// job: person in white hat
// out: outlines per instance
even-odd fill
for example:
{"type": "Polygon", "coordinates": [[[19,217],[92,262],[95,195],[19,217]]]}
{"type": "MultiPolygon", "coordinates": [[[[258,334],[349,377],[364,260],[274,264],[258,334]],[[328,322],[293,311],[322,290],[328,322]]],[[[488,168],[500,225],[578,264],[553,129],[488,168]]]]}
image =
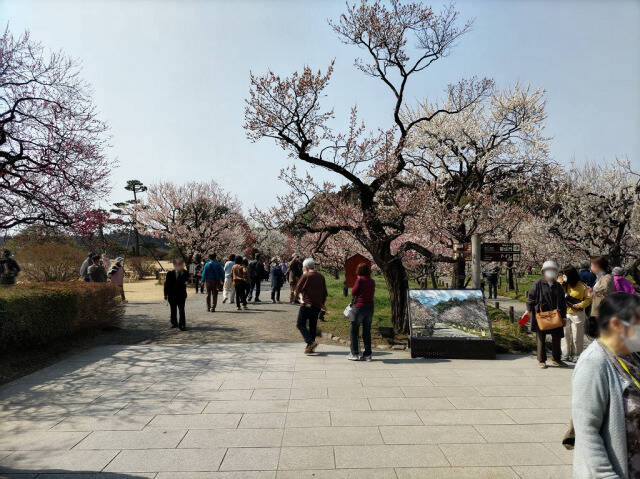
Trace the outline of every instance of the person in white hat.
{"type": "Polygon", "coordinates": [[[561,357],[561,340],[564,336],[564,329],[562,325],[553,329],[541,330],[536,319],[536,313],[557,310],[563,322],[566,322],[567,309],[564,289],[557,280],[559,268],[554,261],[548,260],[542,264],[542,277],[533,283],[527,296],[527,310],[531,318],[531,330],[536,333],[537,351],[537,357],[540,368],[546,369],[547,365],[546,338],[547,334],[551,334],[552,340],[552,358],[551,365],[556,366],[566,366],[561,357]]]}

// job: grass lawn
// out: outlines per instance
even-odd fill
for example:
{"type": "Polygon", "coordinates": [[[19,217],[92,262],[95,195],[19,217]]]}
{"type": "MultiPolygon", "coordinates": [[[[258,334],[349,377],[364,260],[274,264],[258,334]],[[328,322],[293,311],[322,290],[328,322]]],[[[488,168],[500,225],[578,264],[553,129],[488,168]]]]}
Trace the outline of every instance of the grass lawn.
{"type": "Polygon", "coordinates": [[[507,290],[508,283],[507,280],[506,275],[502,275],[500,284],[498,290],[498,294],[514,299],[516,299],[519,301],[526,302],[526,296],[531,286],[536,280],[540,278],[540,275],[525,275],[522,277],[517,277],[518,289],[518,293],[512,290],[512,291],[507,290]]]}
{"type": "MultiPolygon", "coordinates": [[[[488,311],[492,324],[497,351],[501,353],[510,352],[520,353],[535,350],[535,342],[532,336],[526,332],[522,332],[517,324],[510,323],[507,315],[499,309],[489,307],[488,311]]],[[[348,339],[350,322],[343,316],[343,310],[350,301],[350,297],[343,297],[343,276],[337,279],[330,275],[325,273],[329,296],[326,303],[327,313],[326,318],[327,322],[320,322],[318,328],[324,332],[329,332],[344,339],[348,339]]],[[[391,327],[391,310],[387,287],[383,277],[379,275],[374,275],[376,286],[374,313],[372,328],[372,340],[374,344],[388,344],[387,340],[381,337],[378,331],[378,327],[391,327]]],[[[396,342],[406,343],[406,335],[396,335],[396,342]]],[[[414,283],[410,287],[418,287],[414,283]]],[[[528,287],[522,291],[528,291],[528,287]]]]}

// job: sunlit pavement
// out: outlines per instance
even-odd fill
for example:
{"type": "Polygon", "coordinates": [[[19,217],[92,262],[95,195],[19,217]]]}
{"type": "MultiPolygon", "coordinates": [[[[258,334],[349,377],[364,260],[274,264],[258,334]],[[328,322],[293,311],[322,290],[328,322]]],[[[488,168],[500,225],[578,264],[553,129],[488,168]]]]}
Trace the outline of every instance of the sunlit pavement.
{"type": "Polygon", "coordinates": [[[301,344],[234,344],[114,346],[93,348],[0,388],[0,477],[203,478],[399,478],[493,479],[512,478],[570,478],[571,455],[560,444],[570,416],[570,369],[538,369],[534,356],[501,356],[495,361],[410,359],[407,352],[378,352],[373,362],[348,362],[344,346],[320,345],[317,355],[304,356],[301,344]]]}

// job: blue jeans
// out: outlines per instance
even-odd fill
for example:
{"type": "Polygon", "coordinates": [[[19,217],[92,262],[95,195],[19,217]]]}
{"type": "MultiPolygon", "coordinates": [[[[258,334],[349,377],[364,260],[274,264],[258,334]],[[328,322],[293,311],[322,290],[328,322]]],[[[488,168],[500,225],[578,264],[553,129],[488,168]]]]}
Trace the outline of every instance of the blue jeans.
{"type": "Polygon", "coordinates": [[[360,325],[362,325],[362,336],[364,344],[364,356],[371,356],[372,352],[371,347],[371,332],[372,318],[374,310],[374,305],[364,306],[355,308],[355,319],[351,322],[350,329],[350,336],[351,344],[350,348],[353,355],[359,355],[359,333],[360,325]]]}
{"type": "Polygon", "coordinates": [[[297,321],[297,327],[300,331],[307,345],[311,344],[315,341],[317,329],[317,324],[320,308],[312,306],[308,307],[304,305],[300,306],[297,321]],[[307,329],[307,322],[309,326],[307,329]]]}

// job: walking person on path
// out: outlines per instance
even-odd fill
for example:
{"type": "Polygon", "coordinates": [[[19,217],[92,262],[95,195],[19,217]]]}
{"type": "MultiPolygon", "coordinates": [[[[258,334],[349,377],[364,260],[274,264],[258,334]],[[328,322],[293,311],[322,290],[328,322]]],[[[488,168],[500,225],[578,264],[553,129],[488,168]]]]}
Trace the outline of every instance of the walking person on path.
{"type": "Polygon", "coordinates": [[[353,319],[350,326],[350,353],[347,359],[355,361],[359,360],[372,361],[371,334],[371,328],[374,309],[375,281],[371,276],[371,268],[369,264],[365,263],[361,263],[357,268],[357,277],[354,285],[352,289],[353,305],[354,309],[353,314],[353,319]],[[362,325],[362,335],[364,346],[365,347],[361,358],[359,354],[359,333],[360,325],[362,325]]]}
{"type": "Polygon", "coordinates": [[[635,288],[631,282],[624,277],[625,270],[621,267],[615,267],[612,271],[613,279],[616,292],[625,292],[631,294],[636,294],[635,288]]]}
{"type": "Polygon", "coordinates": [[[303,274],[297,284],[294,292],[296,296],[301,295],[302,297],[301,304],[298,312],[297,327],[300,331],[306,344],[305,354],[309,354],[313,353],[318,345],[316,339],[317,325],[318,317],[325,304],[328,294],[325,279],[323,275],[315,271],[315,261],[311,258],[306,258],[303,263],[303,274]]]}
{"type": "Polygon", "coordinates": [[[231,254],[228,259],[228,261],[224,264],[224,268],[225,278],[223,286],[223,303],[230,302],[228,303],[233,304],[235,300],[235,290],[232,275],[232,269],[235,263],[236,256],[235,254],[231,254]]]}
{"type": "Polygon", "coordinates": [[[598,316],[599,338],[588,346],[580,357],[573,374],[572,385],[572,416],[575,433],[575,447],[573,455],[573,477],[581,479],[636,479],[640,477],[640,353],[640,297],[617,291],[603,298],[599,306],[598,316]]]}
{"type": "Polygon", "coordinates": [[[248,263],[248,268],[249,284],[250,288],[248,294],[248,301],[252,300],[253,294],[255,291],[255,298],[254,302],[260,302],[259,298],[262,280],[265,279],[266,273],[264,265],[261,259],[260,254],[256,253],[253,260],[248,263]]]}
{"type": "Polygon", "coordinates": [[[288,266],[288,278],[290,286],[290,304],[297,304],[299,301],[296,292],[296,287],[300,278],[303,273],[303,266],[300,260],[300,256],[296,254],[292,256],[292,259],[288,266]]]}
{"type": "Polygon", "coordinates": [[[248,275],[247,269],[245,264],[245,260],[238,254],[235,259],[235,264],[232,268],[232,278],[235,290],[235,295],[237,310],[247,309],[248,275]]]}
{"type": "Polygon", "coordinates": [[[486,276],[488,285],[488,295],[489,299],[497,299],[498,293],[498,285],[500,270],[500,266],[495,263],[491,263],[488,268],[486,272],[486,276]]]}
{"type": "Polygon", "coordinates": [[[93,259],[92,259],[95,254],[93,252],[89,252],[87,257],[82,264],[80,268],[80,277],[86,282],[90,282],[91,280],[88,273],[88,269],[93,263],[93,259]]]}
{"type": "Polygon", "coordinates": [[[173,260],[174,269],[167,273],[164,285],[164,299],[169,302],[170,310],[170,320],[172,328],[178,328],[182,331],[186,330],[185,302],[187,297],[187,284],[189,281],[189,275],[185,267],[184,261],[181,257],[173,260]]]}
{"type": "Polygon", "coordinates": [[[270,272],[269,277],[270,275],[271,297],[272,303],[280,303],[280,297],[281,289],[284,283],[284,275],[280,267],[278,258],[273,258],[271,262],[270,272]]]}
{"type": "Polygon", "coordinates": [[[124,290],[124,257],[117,257],[114,264],[107,274],[110,281],[119,291],[122,301],[126,302],[124,290]]]}
{"type": "Polygon", "coordinates": [[[556,366],[566,366],[561,357],[561,340],[564,336],[564,326],[548,330],[540,330],[536,318],[537,313],[557,310],[562,320],[566,325],[566,312],[567,312],[564,289],[557,280],[558,274],[558,265],[553,261],[545,261],[542,267],[542,277],[533,283],[527,297],[527,310],[531,319],[531,329],[536,335],[538,365],[542,369],[547,369],[546,335],[550,334],[552,338],[552,358],[551,365],[556,366]]]}
{"type": "Polygon", "coordinates": [[[103,265],[102,266],[100,255],[95,254],[92,258],[92,265],[88,268],[87,272],[90,278],[90,282],[99,282],[103,283],[107,282],[107,273],[103,265]]]}
{"type": "Polygon", "coordinates": [[[200,259],[198,259],[195,266],[194,277],[194,281],[195,291],[197,294],[199,289],[200,294],[204,294],[204,284],[201,280],[202,273],[204,266],[204,262],[200,259]]]}
{"type": "Polygon", "coordinates": [[[215,253],[209,254],[209,260],[203,268],[201,280],[205,283],[206,291],[206,301],[207,311],[214,312],[217,306],[218,292],[224,280],[224,271],[222,265],[217,261],[217,257],[215,253]]]}
{"type": "Polygon", "coordinates": [[[565,291],[565,298],[567,305],[567,311],[566,324],[564,328],[564,339],[562,343],[562,350],[563,360],[575,362],[582,352],[583,348],[586,320],[585,310],[591,303],[586,286],[582,282],[577,271],[574,267],[570,266],[564,269],[562,273],[562,285],[565,291]]]}
{"type": "Polygon", "coordinates": [[[18,275],[21,270],[18,264],[11,256],[11,252],[5,249],[3,252],[3,256],[0,262],[0,284],[7,285],[12,285],[16,283],[16,279],[18,275]]]}

